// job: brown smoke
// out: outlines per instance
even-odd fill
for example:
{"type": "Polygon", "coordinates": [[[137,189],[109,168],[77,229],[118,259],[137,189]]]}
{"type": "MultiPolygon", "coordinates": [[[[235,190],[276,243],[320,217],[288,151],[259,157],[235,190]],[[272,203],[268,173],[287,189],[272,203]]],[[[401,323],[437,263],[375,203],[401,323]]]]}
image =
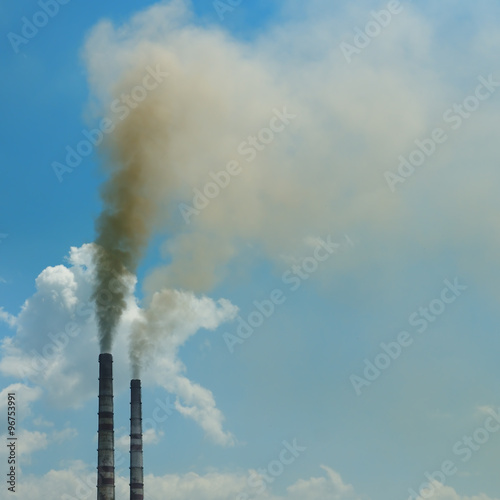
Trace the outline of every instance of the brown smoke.
{"type": "MultiPolygon", "coordinates": [[[[101,352],[111,352],[113,335],[122,313],[126,306],[125,298],[129,290],[126,277],[135,273],[139,261],[147,245],[152,229],[158,204],[155,189],[150,188],[151,182],[154,177],[151,173],[151,163],[147,158],[150,145],[148,141],[154,136],[153,130],[158,124],[155,118],[154,104],[147,98],[139,103],[132,103],[137,107],[129,108],[129,116],[116,124],[116,128],[105,142],[111,161],[110,176],[100,192],[104,207],[96,222],[97,231],[95,260],[96,268],[96,280],[93,295],[95,301],[100,335],[101,352]]],[[[117,87],[117,93],[124,88],[131,88],[141,80],[141,72],[137,69],[125,76],[117,87]]]]}
{"type": "MultiPolygon", "coordinates": [[[[470,212],[462,216],[460,225],[447,225],[446,231],[423,224],[416,200],[435,196],[425,213],[441,213],[448,200],[450,214],[462,213],[461,201],[442,198],[439,190],[428,192],[428,186],[442,186],[445,168],[420,168],[392,194],[384,176],[388,171],[397,173],[400,155],[408,155],[415,147],[415,139],[426,137],[438,125],[450,129],[440,116],[453,100],[466,95],[444,78],[439,64],[417,74],[413,68],[431,42],[418,34],[428,30],[419,18],[412,18],[408,10],[402,13],[392,35],[380,37],[378,57],[364,53],[349,65],[338,46],[344,32],[330,29],[335,15],[299,23],[265,34],[253,45],[239,41],[218,29],[191,24],[183,1],[160,3],[136,15],[128,24],[116,27],[104,21],[93,29],[85,49],[92,90],[98,100],[106,104],[139,83],[147,68],[159,65],[171,75],[120,123],[107,142],[113,157],[110,183],[104,191],[105,208],[99,231],[104,263],[111,262],[112,273],[102,264],[97,292],[106,288],[108,279],[135,269],[163,200],[171,205],[167,216],[161,211],[162,225],[169,237],[161,249],[162,265],[149,271],[143,285],[147,300],[165,288],[206,293],[227,276],[237,279],[254,256],[274,262],[277,280],[294,259],[309,256],[309,242],[324,238],[340,241],[346,233],[357,243],[355,251],[340,253],[323,264],[316,276],[335,288],[347,273],[365,285],[367,273],[375,262],[392,270],[404,265],[418,245],[438,249],[448,244],[452,226],[460,240],[464,235],[463,222],[470,220],[470,212]],[[236,164],[240,172],[231,176],[218,195],[208,196],[218,178],[236,164]],[[283,130],[268,139],[273,124],[283,130]],[[282,115],[293,115],[294,119],[275,121],[282,115]],[[188,221],[182,207],[190,209],[188,221]],[[121,82],[119,92],[111,84],[121,82]],[[198,202],[206,194],[205,204],[198,202]]],[[[106,344],[123,308],[124,293],[115,295],[116,314],[108,316],[104,307],[99,316],[106,344]]],[[[443,167],[456,160],[465,176],[468,171],[459,152],[440,157],[441,151],[428,160],[443,167]]],[[[149,342],[148,325],[136,333],[138,341],[149,342]]],[[[357,25],[351,18],[346,26],[357,25]]]]}

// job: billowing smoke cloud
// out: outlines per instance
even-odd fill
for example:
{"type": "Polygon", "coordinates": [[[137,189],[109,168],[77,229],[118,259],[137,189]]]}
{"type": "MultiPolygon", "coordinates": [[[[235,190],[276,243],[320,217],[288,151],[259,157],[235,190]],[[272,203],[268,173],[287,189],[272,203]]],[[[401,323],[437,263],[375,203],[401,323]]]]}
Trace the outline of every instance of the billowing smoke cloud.
{"type": "Polygon", "coordinates": [[[206,297],[198,298],[192,293],[165,289],[154,294],[151,302],[148,308],[141,311],[140,318],[133,323],[130,347],[130,357],[133,369],[133,377],[138,378],[140,373],[141,365],[152,357],[154,351],[158,349],[161,344],[166,348],[166,357],[174,359],[178,349],[186,340],[201,328],[212,330],[218,327],[222,322],[234,319],[238,309],[225,299],[220,299],[217,303],[206,297]]]}
{"type": "MultiPolygon", "coordinates": [[[[96,271],[96,281],[93,296],[95,302],[100,334],[101,352],[111,352],[113,334],[126,304],[125,297],[129,291],[127,276],[135,273],[139,260],[147,245],[158,208],[160,192],[154,187],[159,177],[155,174],[155,163],[149,157],[150,150],[154,148],[155,130],[164,130],[165,125],[157,118],[158,114],[152,101],[145,99],[142,103],[135,102],[128,108],[122,103],[122,109],[131,116],[125,121],[113,123],[113,135],[106,138],[105,144],[110,157],[109,164],[110,177],[103,187],[101,193],[104,208],[96,223],[97,232],[95,257],[96,271]]],[[[134,88],[135,84],[144,80],[144,76],[131,70],[121,77],[114,92],[119,96],[121,88],[134,88]]],[[[140,87],[142,91],[146,92],[145,87],[140,87]]]]}
{"type": "MultiPolygon", "coordinates": [[[[18,316],[11,316],[16,333],[14,337],[5,337],[0,344],[0,375],[26,380],[26,384],[34,384],[44,390],[44,398],[55,408],[79,408],[90,398],[95,398],[95,384],[93,378],[88,376],[88,367],[96,363],[97,320],[91,298],[95,274],[95,245],[86,244],[79,248],[72,248],[66,264],[47,268],[36,278],[36,292],[26,300],[18,316]]],[[[164,290],[154,295],[149,308],[140,309],[132,292],[135,284],[135,278],[126,278],[128,293],[125,297],[126,306],[117,329],[114,361],[115,389],[117,394],[129,389],[130,366],[127,339],[132,331],[137,333],[133,338],[137,362],[147,361],[150,368],[144,375],[144,386],[156,385],[164,388],[173,397],[172,408],[199,425],[211,441],[227,447],[235,442],[232,434],[224,429],[224,415],[217,407],[214,395],[210,390],[188,378],[187,369],[179,355],[179,348],[201,328],[214,330],[224,322],[234,318],[237,308],[224,299],[215,301],[207,297],[197,297],[191,292],[164,290]],[[153,356],[153,351],[162,355],[153,356]]],[[[24,395],[19,404],[23,409],[25,403],[41,397],[42,392],[38,388],[24,395]]],[[[157,433],[148,436],[153,439],[161,436],[157,433]]],[[[29,415],[25,409],[21,414],[29,415]]],[[[164,407],[171,406],[165,402],[164,407]]]]}
{"type": "MultiPolygon", "coordinates": [[[[124,169],[131,161],[130,170],[136,174],[133,199],[142,203],[125,214],[133,220],[121,223],[121,231],[145,221],[138,218],[151,209],[150,201],[155,202],[161,221],[170,235],[163,248],[166,264],[150,272],[144,285],[149,296],[163,288],[184,289],[206,293],[226,276],[228,262],[256,243],[255,250],[279,263],[281,255],[294,253],[308,237],[341,237],[344,233],[357,234],[366,230],[379,234],[404,228],[405,205],[388,190],[383,174],[415,138],[426,129],[427,114],[443,87],[425,95],[420,76],[402,70],[399,64],[379,73],[367,59],[349,67],[331,34],[322,49],[306,43],[308,33],[297,27],[292,38],[283,41],[284,32],[271,33],[251,47],[230,37],[218,27],[196,27],[190,24],[186,1],[162,2],[135,16],[128,24],[116,28],[106,21],[97,25],[88,38],[85,55],[93,92],[117,127],[106,141],[124,169]],[[133,90],[152,69],[168,75],[142,100],[135,100],[133,90]],[[119,114],[111,103],[117,99],[129,110],[119,114]],[[319,49],[314,59],[307,55],[312,49],[319,49]],[[287,46],[288,56],[283,58],[283,46],[287,46]]],[[[425,29],[425,23],[417,17],[408,20],[402,13],[395,31],[425,29]]],[[[140,235],[127,231],[124,244],[142,248],[145,225],[139,225],[140,235]]],[[[412,55],[426,49],[418,37],[409,39],[406,46],[412,55]]],[[[377,248],[370,248],[370,261],[377,248]]]]}
{"type": "Polygon", "coordinates": [[[96,275],[95,289],[92,297],[95,301],[97,317],[100,335],[100,346],[101,352],[111,352],[113,336],[122,313],[126,306],[125,296],[127,292],[127,288],[123,278],[135,269],[137,257],[131,248],[125,248],[128,242],[126,235],[120,234],[121,224],[119,210],[115,215],[105,211],[98,220],[98,227],[101,232],[95,243],[99,245],[95,253],[96,275]],[[111,283],[115,284],[112,291],[110,289],[111,283]],[[112,239],[111,235],[115,235],[117,239],[112,239]]]}
{"type": "Polygon", "coordinates": [[[222,446],[230,446],[236,444],[233,435],[223,429],[224,416],[217,407],[213,395],[209,390],[190,380],[185,375],[185,367],[178,357],[179,348],[200,329],[215,330],[220,324],[235,319],[238,309],[227,300],[221,299],[216,302],[207,297],[197,297],[192,293],[165,289],[154,294],[148,308],[140,311],[139,316],[131,326],[130,357],[134,378],[138,378],[144,365],[155,367],[155,381],[170,393],[178,395],[174,406],[181,414],[196,421],[204,430],[211,440],[222,446]]]}
{"type": "MultiPolygon", "coordinates": [[[[425,252],[430,256],[452,246],[461,249],[460,266],[488,282],[485,260],[468,258],[474,251],[465,235],[481,233],[486,254],[499,248],[489,221],[478,227],[476,221],[492,211],[481,200],[497,205],[488,187],[496,176],[490,151],[460,138],[464,130],[476,137],[489,137],[498,105],[494,93],[460,129],[452,126],[453,104],[463,101],[478,86],[478,77],[492,74],[494,54],[478,40],[470,40],[479,61],[472,75],[462,75],[459,68],[449,67],[443,73],[443,61],[451,60],[434,41],[435,20],[408,3],[383,32],[349,62],[341,50],[342,41],[352,41],[354,26],[363,26],[371,19],[365,9],[351,9],[340,17],[322,0],[311,2],[310,12],[302,13],[303,22],[291,21],[247,44],[228,35],[221,28],[191,25],[186,1],[161,2],[135,16],[128,24],[116,28],[106,21],[95,27],[87,41],[85,55],[93,94],[118,126],[106,139],[117,170],[116,177],[134,185],[129,201],[122,208],[126,217],[119,219],[114,186],[110,188],[110,215],[121,232],[101,242],[106,252],[103,260],[120,261],[113,272],[133,272],[151,229],[158,224],[169,236],[162,248],[163,265],[149,272],[144,283],[147,304],[163,288],[208,292],[227,275],[230,261],[232,270],[249,256],[271,259],[280,275],[284,256],[303,254],[309,240],[331,236],[334,242],[347,234],[358,245],[346,257],[330,259],[320,273],[330,287],[340,286],[334,276],[350,274],[364,289],[394,282],[401,269],[425,252]],[[417,147],[415,141],[429,137],[437,126],[444,130],[448,139],[418,167],[400,176],[398,167],[417,147]],[[150,74],[165,75],[144,99],[134,89],[150,74]],[[486,176],[470,178],[470,158],[479,159],[486,170],[486,176]],[[460,185],[472,192],[487,193],[465,207],[460,185]],[[384,174],[394,172],[403,180],[392,193],[384,174]],[[440,213],[440,224],[430,226],[422,223],[422,216],[440,213]],[[445,192],[436,188],[448,183],[449,164],[453,164],[453,189],[445,192]],[[382,268],[377,282],[366,277],[382,268]],[[425,208],[414,201],[426,199],[425,208]]],[[[102,322],[109,332],[118,316],[107,317],[103,308],[102,322]]],[[[110,272],[103,272],[99,286],[105,286],[110,272]]],[[[145,327],[140,335],[148,337],[152,328],[145,327]]],[[[118,315],[121,296],[115,295],[118,315]]]]}

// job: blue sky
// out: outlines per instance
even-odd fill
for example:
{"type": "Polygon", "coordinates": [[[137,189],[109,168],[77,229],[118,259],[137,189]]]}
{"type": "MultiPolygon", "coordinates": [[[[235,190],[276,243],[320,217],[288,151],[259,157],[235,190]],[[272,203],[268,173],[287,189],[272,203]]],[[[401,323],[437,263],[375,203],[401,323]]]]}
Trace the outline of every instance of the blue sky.
{"type": "MultiPolygon", "coordinates": [[[[103,207],[99,193],[112,168],[123,168],[108,158],[139,157],[143,160],[144,192],[156,211],[148,243],[133,277],[125,311],[114,340],[117,450],[127,457],[129,343],[142,332],[155,348],[143,352],[143,416],[151,424],[145,435],[146,494],[148,499],[253,500],[376,500],[411,497],[411,490],[437,500],[497,500],[500,483],[496,469],[500,433],[490,430],[484,443],[473,442],[470,460],[458,453],[466,436],[484,437],[485,422],[499,414],[498,335],[498,148],[495,134],[500,108],[498,92],[499,6],[493,1],[472,6],[465,2],[350,2],[243,1],[219,16],[212,0],[82,5],[74,0],[60,6],[56,15],[16,52],[8,39],[40,10],[38,2],[24,1],[2,8],[3,162],[0,204],[0,349],[1,411],[6,411],[7,392],[16,391],[19,411],[18,498],[92,498],[96,490],[79,490],[80,482],[93,475],[96,457],[98,341],[92,303],[94,222],[103,207]],[[158,64],[170,73],[75,169],[58,179],[52,163],[65,163],[66,147],[75,147],[105,117],[114,118],[109,104],[123,91],[135,86],[158,64]],[[193,198],[235,159],[241,168],[204,208],[197,206],[193,198]],[[257,473],[275,465],[285,444],[295,441],[304,449],[262,490],[257,473]],[[280,293],[269,316],[244,339],[237,326],[258,317],[255,302],[270,301],[280,293]],[[33,367],[33,351],[41,353],[52,343],[50,333],[65,344],[27,377],[19,376],[19,367],[33,367]],[[426,474],[439,470],[446,459],[454,462],[457,471],[425,488],[426,474]],[[404,330],[413,341],[390,360],[380,346],[395,342],[404,330]],[[446,138],[426,155],[415,141],[429,141],[438,128],[446,138]],[[369,381],[363,370],[377,359],[390,365],[369,381]],[[244,153],[254,136],[259,141],[250,162],[244,153]],[[69,322],[76,322],[78,333],[73,337],[61,333],[69,322]],[[172,406],[167,419],[153,420],[163,406],[172,406]],[[409,317],[421,319],[430,314],[421,333],[409,317]],[[387,26],[381,26],[373,12],[386,11],[387,26]],[[181,207],[194,209],[188,225],[181,207]],[[400,155],[416,163],[403,170],[400,155]],[[294,275],[298,289],[285,277],[294,275]]],[[[117,460],[117,499],[126,496],[128,462],[117,460]]],[[[8,457],[0,453],[3,471],[8,457]]],[[[3,484],[0,499],[9,494],[3,484]]]]}

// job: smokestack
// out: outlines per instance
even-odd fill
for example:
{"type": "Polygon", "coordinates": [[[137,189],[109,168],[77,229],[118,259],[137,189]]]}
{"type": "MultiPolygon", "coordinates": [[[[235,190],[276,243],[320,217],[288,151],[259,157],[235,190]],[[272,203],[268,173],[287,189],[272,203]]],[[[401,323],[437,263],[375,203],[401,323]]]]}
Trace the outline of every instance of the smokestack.
{"type": "Polygon", "coordinates": [[[99,405],[98,454],[97,500],[115,500],[114,456],[114,427],[113,404],[113,388],[112,367],[113,359],[110,353],[99,354],[99,405]]]}
{"type": "Polygon", "coordinates": [[[143,473],[143,451],[142,428],[142,414],[141,391],[141,381],[134,378],[131,382],[131,407],[130,430],[130,500],[143,500],[144,496],[143,473]]]}

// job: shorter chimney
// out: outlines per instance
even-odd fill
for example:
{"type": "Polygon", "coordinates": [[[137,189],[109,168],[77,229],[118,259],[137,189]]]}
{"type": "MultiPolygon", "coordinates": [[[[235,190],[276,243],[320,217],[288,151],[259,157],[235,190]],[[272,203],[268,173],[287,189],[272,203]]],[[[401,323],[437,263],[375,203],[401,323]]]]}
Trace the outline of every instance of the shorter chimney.
{"type": "Polygon", "coordinates": [[[141,391],[141,381],[134,378],[131,382],[131,407],[130,430],[130,500],[144,500],[143,469],[143,451],[142,428],[142,414],[141,391]]]}

